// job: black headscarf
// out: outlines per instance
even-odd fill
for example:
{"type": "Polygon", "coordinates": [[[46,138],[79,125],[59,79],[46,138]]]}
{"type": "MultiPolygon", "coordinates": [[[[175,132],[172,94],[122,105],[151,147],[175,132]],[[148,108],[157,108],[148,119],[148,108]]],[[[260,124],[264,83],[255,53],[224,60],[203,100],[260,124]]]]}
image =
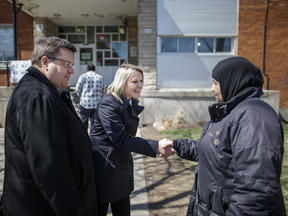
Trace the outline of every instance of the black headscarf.
{"type": "Polygon", "coordinates": [[[244,57],[232,57],[226,59],[219,62],[212,71],[212,76],[215,80],[219,82],[222,96],[223,98],[223,102],[229,101],[232,97],[236,96],[239,92],[249,87],[262,87],[263,83],[263,77],[260,69],[244,57]]]}

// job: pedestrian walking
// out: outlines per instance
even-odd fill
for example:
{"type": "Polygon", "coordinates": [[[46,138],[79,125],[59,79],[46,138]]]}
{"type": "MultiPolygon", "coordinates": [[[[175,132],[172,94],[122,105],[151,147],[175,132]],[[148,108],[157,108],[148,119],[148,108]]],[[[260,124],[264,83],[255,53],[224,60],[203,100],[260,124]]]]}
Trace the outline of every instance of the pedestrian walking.
{"type": "Polygon", "coordinates": [[[95,67],[92,63],[87,66],[87,71],[86,73],[81,75],[78,80],[76,86],[76,92],[77,94],[80,98],[80,114],[83,125],[86,130],[88,129],[88,121],[90,118],[90,126],[92,126],[94,119],[94,114],[98,103],[101,97],[105,92],[105,88],[104,81],[103,77],[95,72],[95,67]]]}

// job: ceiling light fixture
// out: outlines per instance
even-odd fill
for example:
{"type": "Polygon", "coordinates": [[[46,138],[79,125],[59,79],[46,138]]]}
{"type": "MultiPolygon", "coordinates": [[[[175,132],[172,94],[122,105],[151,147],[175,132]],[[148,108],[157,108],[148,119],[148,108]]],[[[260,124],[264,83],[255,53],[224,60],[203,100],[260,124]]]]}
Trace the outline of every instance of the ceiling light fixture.
{"type": "Polygon", "coordinates": [[[80,15],[84,18],[86,18],[90,15],[86,14],[82,14],[80,15]]]}
{"type": "Polygon", "coordinates": [[[61,15],[59,14],[53,14],[53,15],[55,19],[59,19],[61,15]]]}

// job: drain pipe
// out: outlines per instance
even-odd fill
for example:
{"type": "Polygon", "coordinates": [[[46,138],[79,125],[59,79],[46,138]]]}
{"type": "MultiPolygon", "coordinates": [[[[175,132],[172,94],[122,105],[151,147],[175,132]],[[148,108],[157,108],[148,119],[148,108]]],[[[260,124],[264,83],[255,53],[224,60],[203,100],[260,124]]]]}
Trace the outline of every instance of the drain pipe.
{"type": "Polygon", "coordinates": [[[266,43],[266,29],[268,17],[269,7],[269,0],[267,0],[266,14],[264,26],[263,35],[263,52],[262,59],[263,57],[262,62],[262,72],[263,74],[266,78],[266,89],[269,90],[269,77],[265,72],[265,59],[266,43]]]}
{"type": "Polygon", "coordinates": [[[16,12],[16,1],[14,0],[12,1],[12,5],[13,21],[13,25],[14,41],[14,60],[17,60],[17,26],[16,15],[21,9],[23,4],[18,4],[19,8],[16,12]]]}

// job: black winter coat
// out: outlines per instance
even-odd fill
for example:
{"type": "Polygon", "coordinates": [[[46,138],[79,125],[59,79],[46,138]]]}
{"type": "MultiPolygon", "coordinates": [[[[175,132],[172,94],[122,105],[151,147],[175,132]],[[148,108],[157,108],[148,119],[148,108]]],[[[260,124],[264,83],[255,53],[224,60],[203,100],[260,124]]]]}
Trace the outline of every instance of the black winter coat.
{"type": "Polygon", "coordinates": [[[158,142],[150,140],[145,140],[139,137],[135,137],[139,120],[138,115],[142,112],[144,108],[138,105],[138,101],[133,100],[132,108],[126,98],[122,98],[123,104],[110,94],[105,94],[99,102],[94,118],[94,122],[91,135],[93,150],[94,165],[97,178],[97,183],[99,190],[100,198],[102,203],[112,203],[120,200],[130,195],[134,188],[133,173],[133,161],[131,151],[149,156],[156,157],[158,142]]]}
{"type": "Polygon", "coordinates": [[[212,121],[205,125],[200,141],[178,139],[173,141],[173,147],[178,152],[180,157],[198,162],[198,168],[188,210],[187,215],[202,215],[197,212],[198,202],[207,207],[210,211],[219,215],[233,216],[240,215],[253,215],[286,216],[281,187],[280,180],[283,151],[283,131],[282,126],[275,111],[266,103],[259,99],[259,96],[262,92],[261,88],[256,88],[238,95],[234,101],[226,103],[225,102],[213,104],[209,109],[212,121]]]}
{"type": "Polygon", "coordinates": [[[96,216],[97,204],[96,189],[91,146],[89,138],[78,116],[73,107],[68,93],[60,95],[56,88],[39,70],[32,66],[28,69],[28,73],[22,78],[15,88],[8,104],[7,110],[5,130],[5,168],[3,198],[3,215],[8,216],[25,215],[34,216],[59,215],[96,216]]]}

